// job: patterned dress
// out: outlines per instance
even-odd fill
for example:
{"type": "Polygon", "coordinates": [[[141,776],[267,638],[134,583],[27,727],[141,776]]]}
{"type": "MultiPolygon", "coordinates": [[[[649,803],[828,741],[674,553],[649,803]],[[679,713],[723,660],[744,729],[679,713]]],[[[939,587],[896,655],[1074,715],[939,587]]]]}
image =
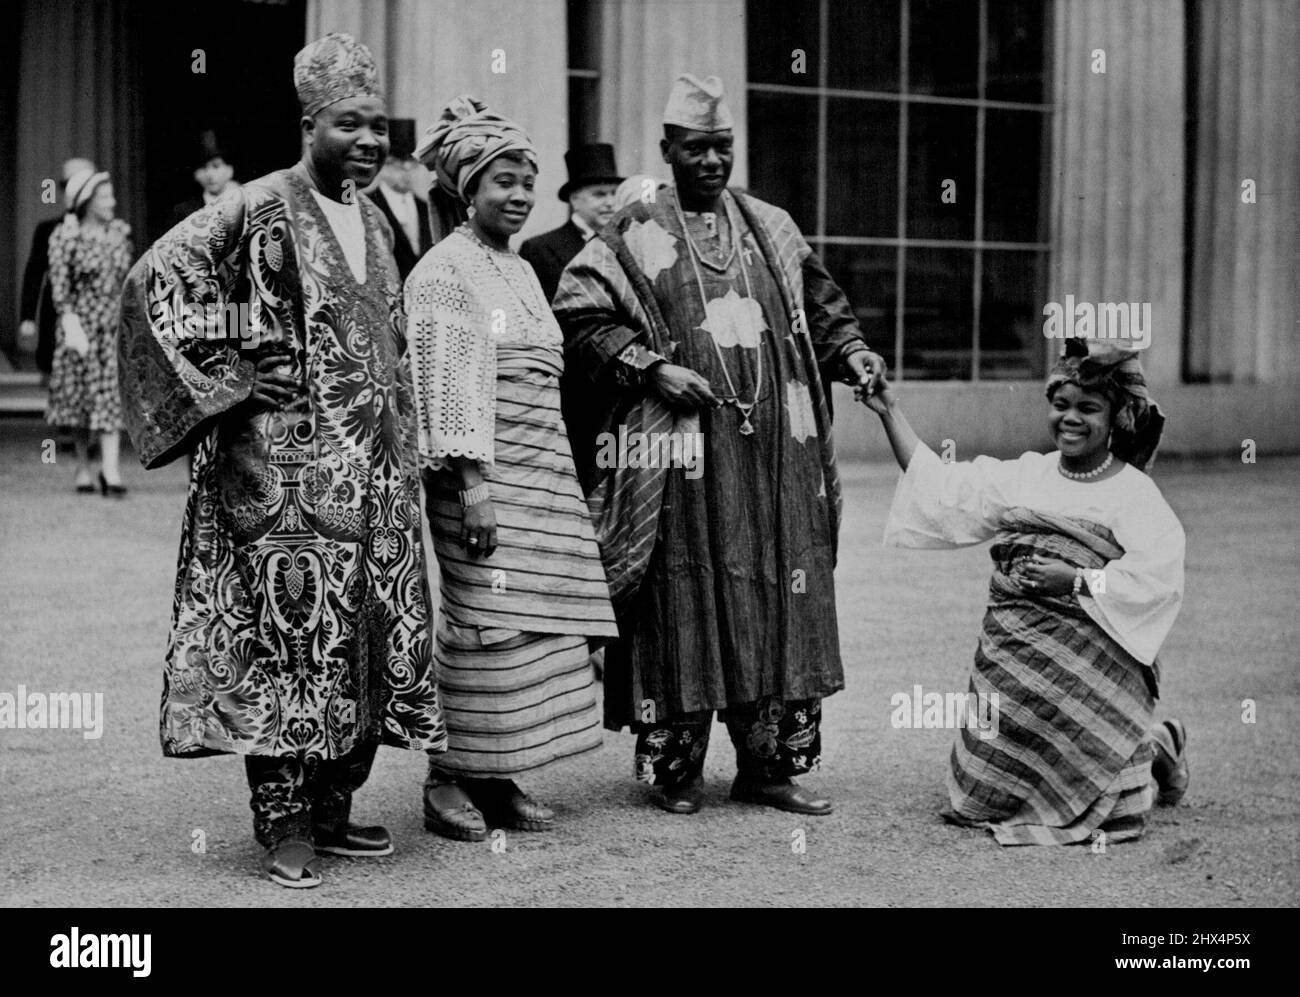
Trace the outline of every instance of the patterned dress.
{"type": "Polygon", "coordinates": [[[922,444],[899,483],[884,535],[887,545],[922,548],[958,547],[990,539],[995,571],[968,692],[988,705],[997,723],[963,725],[953,748],[948,783],[951,822],[987,828],[1002,845],[1063,844],[1086,841],[1102,830],[1111,842],[1139,837],[1153,801],[1150,732],[1160,675],[1157,653],[1174,622],[1182,600],[1185,536],[1179,521],[1149,477],[1127,464],[1113,477],[1091,482],[1072,481],[1059,473],[1059,454],[1026,453],[1018,459],[944,463],[922,444]],[[1022,567],[1035,553],[1085,569],[1085,584],[1078,595],[1045,596],[1024,583],[1022,567]]]}
{"type": "Polygon", "coordinates": [[[53,231],[49,242],[50,286],[56,317],[70,310],[79,317],[90,347],[84,356],[67,346],[59,329],[49,384],[49,400],[46,417],[49,424],[101,432],[116,432],[123,428],[117,368],[117,330],[120,295],[133,253],[129,226],[118,218],[105,225],[63,223],[53,231]]]}
{"type": "Polygon", "coordinates": [[[602,728],[588,649],[618,636],[590,517],[578,483],[560,410],[559,378],[563,371],[562,338],[532,268],[514,253],[490,249],[463,225],[425,255],[409,276],[405,289],[414,382],[419,411],[419,457],[429,472],[426,482],[430,528],[441,573],[442,609],[436,644],[439,684],[447,716],[449,751],[435,762],[444,771],[463,776],[506,776],[533,770],[599,747],[602,728]],[[471,557],[461,541],[460,479],[447,460],[455,455],[479,461],[497,519],[499,548],[489,558],[471,557]]]}
{"type": "Polygon", "coordinates": [[[410,749],[441,749],[447,740],[433,673],[430,608],[421,533],[413,410],[397,273],[391,257],[391,232],[376,208],[362,198],[367,273],[358,283],[300,165],[245,185],[188,218],[156,243],[130,273],[123,301],[121,366],[128,430],[145,466],[154,467],[192,449],[193,470],[182,536],[162,700],[161,735],[165,755],[192,756],[217,752],[338,759],[373,741],[410,749]],[[244,407],[253,385],[257,358],[281,356],[298,382],[296,398],[279,410],[244,407]]]}

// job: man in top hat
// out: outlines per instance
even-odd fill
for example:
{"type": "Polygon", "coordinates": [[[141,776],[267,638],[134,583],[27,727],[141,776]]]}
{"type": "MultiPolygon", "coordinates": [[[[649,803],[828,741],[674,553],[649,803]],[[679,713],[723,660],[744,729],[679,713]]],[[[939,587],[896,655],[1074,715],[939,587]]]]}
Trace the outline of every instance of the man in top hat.
{"type": "MultiPolygon", "coordinates": [[[[584,144],[568,151],[565,156],[569,179],[558,191],[559,198],[570,203],[570,219],[560,227],[527,240],[521,246],[520,255],[533,266],[548,302],[554,297],[563,270],[589,240],[597,235],[615,214],[615,196],[622,179],[617,173],[613,146],[605,143],[584,144]]],[[[566,371],[561,380],[561,406],[579,480],[586,489],[594,471],[593,458],[599,403],[593,394],[590,382],[566,371]]]]}
{"type": "Polygon", "coordinates": [[[565,156],[569,179],[558,191],[559,199],[570,204],[570,220],[558,228],[526,240],[520,248],[520,255],[533,266],[548,302],[553,298],[563,269],[589,239],[599,233],[615,214],[614,197],[623,178],[616,171],[613,145],[604,143],[580,145],[568,151],[565,156]]]}
{"type": "Polygon", "coordinates": [[[330,34],[308,45],[294,59],[294,81],[302,109],[300,162],[247,184],[186,219],[160,239],[132,269],[123,293],[118,357],[126,422],[141,461],[150,469],[192,451],[193,469],[183,529],[161,708],[160,736],[165,756],[244,755],[257,839],[267,850],[263,866],[271,880],[291,888],[320,883],[318,852],[371,857],[393,851],[387,830],[350,823],[352,795],[365,782],[379,743],[414,750],[445,750],[446,731],[434,678],[413,407],[401,295],[389,224],[362,191],[373,182],[389,148],[385,105],[371,53],[347,34],[330,34]]]}
{"type": "Polygon", "coordinates": [[[200,196],[180,202],[173,209],[171,222],[173,226],[205,206],[213,203],[229,190],[239,186],[234,180],[234,169],[216,139],[215,133],[209,130],[202,133],[196,145],[193,160],[194,169],[193,176],[195,181],[201,188],[200,196]]]}
{"type": "Polygon", "coordinates": [[[870,394],[885,365],[865,344],[849,304],[785,211],[727,186],[733,162],[733,124],[720,79],[684,75],[675,82],[664,116],[663,158],[672,168],[673,184],[620,210],[599,239],[590,240],[565,270],[552,305],[565,333],[567,367],[615,390],[606,431],[621,438],[652,441],[649,461],[643,446],[603,466],[590,498],[622,638],[605,650],[606,727],[636,731],[636,776],[661,788],[653,800],[670,813],[694,814],[703,802],[703,765],[715,712],[721,712],[738,758],[731,798],[813,816],[830,813],[831,802],[793,781],[819,764],[821,702],[843,686],[833,579],[841,502],[834,450],[821,372],[828,369],[870,394]],[[655,439],[680,441],[682,454],[664,459],[655,439]]]}
{"type": "Polygon", "coordinates": [[[376,183],[367,193],[388,221],[394,236],[394,255],[402,283],[432,243],[427,201],[415,194],[413,180],[419,164],[414,156],[416,140],[414,119],[389,119],[390,150],[376,183]]]}

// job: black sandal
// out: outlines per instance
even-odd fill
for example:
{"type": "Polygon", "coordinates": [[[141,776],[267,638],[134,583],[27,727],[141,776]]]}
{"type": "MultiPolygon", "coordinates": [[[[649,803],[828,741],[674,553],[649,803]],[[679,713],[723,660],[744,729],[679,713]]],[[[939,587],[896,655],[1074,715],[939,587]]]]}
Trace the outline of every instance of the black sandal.
{"type": "Polygon", "coordinates": [[[284,887],[297,889],[318,887],[323,881],[320,870],[320,860],[311,841],[301,838],[289,838],[268,849],[263,860],[263,869],[270,880],[284,887]]]}

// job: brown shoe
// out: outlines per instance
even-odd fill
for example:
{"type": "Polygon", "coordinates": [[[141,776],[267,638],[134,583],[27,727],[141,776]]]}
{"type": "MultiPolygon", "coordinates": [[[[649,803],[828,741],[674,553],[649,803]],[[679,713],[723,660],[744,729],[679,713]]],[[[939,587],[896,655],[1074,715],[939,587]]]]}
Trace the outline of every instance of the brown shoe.
{"type": "Polygon", "coordinates": [[[702,774],[675,784],[666,785],[651,797],[654,803],[668,813],[686,815],[697,813],[702,807],[704,782],[702,774]]]}
{"type": "Polygon", "coordinates": [[[816,816],[828,815],[834,810],[830,800],[818,797],[789,779],[769,781],[754,780],[738,774],[731,790],[731,799],[735,801],[769,806],[788,812],[816,816]]]}
{"type": "Polygon", "coordinates": [[[463,789],[456,782],[426,783],[423,794],[424,820],[425,828],[452,840],[481,841],[487,837],[487,826],[484,816],[463,789]]]}

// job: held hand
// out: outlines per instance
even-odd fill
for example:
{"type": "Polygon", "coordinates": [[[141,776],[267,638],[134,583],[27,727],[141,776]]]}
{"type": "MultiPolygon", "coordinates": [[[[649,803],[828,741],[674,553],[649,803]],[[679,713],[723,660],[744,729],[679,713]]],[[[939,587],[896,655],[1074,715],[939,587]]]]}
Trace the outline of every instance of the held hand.
{"type": "Polygon", "coordinates": [[[1030,559],[1021,563],[1021,573],[1026,586],[1036,595],[1063,595],[1072,592],[1075,574],[1075,567],[1062,560],[1044,557],[1035,553],[1030,559]]]}
{"type": "Polygon", "coordinates": [[[884,378],[883,374],[876,380],[874,392],[867,393],[863,387],[855,387],[854,392],[855,398],[860,401],[877,414],[883,417],[891,413],[897,402],[896,396],[892,387],[884,378]]]}
{"type": "Polygon", "coordinates": [[[681,408],[717,407],[721,404],[713,394],[708,381],[694,370],[664,362],[658,364],[650,370],[650,380],[662,398],[671,406],[681,408]]]}
{"type": "Polygon", "coordinates": [[[875,389],[884,379],[886,368],[885,362],[881,356],[871,351],[858,351],[851,354],[845,362],[851,372],[843,380],[867,396],[873,394],[875,389]]]}
{"type": "Polygon", "coordinates": [[[297,382],[287,371],[289,367],[289,360],[283,356],[266,356],[257,361],[255,383],[249,401],[261,407],[270,408],[279,408],[293,400],[296,394],[297,382]]]}
{"type": "Polygon", "coordinates": [[[485,558],[490,557],[497,547],[497,527],[493,504],[489,498],[465,507],[462,513],[462,529],[461,540],[470,556],[479,555],[485,558]]]}

